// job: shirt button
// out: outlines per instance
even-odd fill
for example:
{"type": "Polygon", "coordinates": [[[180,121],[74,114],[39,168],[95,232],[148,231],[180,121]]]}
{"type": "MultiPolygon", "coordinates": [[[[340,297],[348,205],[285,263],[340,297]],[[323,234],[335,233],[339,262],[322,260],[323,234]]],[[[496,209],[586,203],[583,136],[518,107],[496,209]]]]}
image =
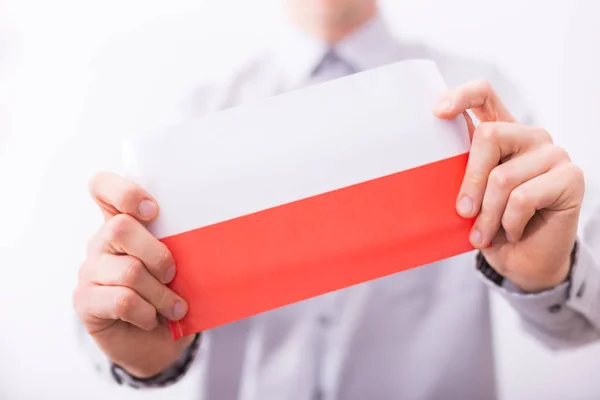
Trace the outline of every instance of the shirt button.
{"type": "Polygon", "coordinates": [[[549,307],[548,310],[550,313],[555,314],[561,311],[562,310],[562,306],[559,304],[554,304],[549,307]]]}

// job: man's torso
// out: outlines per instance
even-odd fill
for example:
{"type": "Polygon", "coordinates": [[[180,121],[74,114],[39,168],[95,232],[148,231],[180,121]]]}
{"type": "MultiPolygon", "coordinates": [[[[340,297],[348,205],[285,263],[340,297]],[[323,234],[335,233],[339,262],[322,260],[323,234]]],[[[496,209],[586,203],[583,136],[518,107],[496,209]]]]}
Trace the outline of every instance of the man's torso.
{"type": "MultiPolygon", "coordinates": [[[[475,271],[474,254],[470,253],[281,308],[206,332],[201,361],[205,364],[202,391],[207,399],[284,399],[303,400],[316,399],[491,399],[495,397],[495,386],[489,303],[486,289],[475,271]]],[[[280,94],[313,83],[308,80],[289,81],[289,70],[281,67],[281,55],[267,53],[243,68],[216,93],[210,95],[206,108],[198,113],[212,112],[280,94]]],[[[381,57],[376,56],[372,66],[412,58],[434,59],[448,86],[453,87],[476,77],[492,80],[518,117],[527,118],[518,96],[507,82],[489,66],[441,53],[427,47],[390,41],[381,57]]]]}

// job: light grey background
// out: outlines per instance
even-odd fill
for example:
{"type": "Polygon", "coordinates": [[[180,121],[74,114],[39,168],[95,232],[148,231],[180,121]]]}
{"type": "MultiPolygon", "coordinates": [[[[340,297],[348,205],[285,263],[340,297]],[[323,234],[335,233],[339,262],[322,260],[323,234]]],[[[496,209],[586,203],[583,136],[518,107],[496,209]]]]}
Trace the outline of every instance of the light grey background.
{"type": "MultiPolygon", "coordinates": [[[[194,385],[193,377],[174,389],[142,394],[108,387],[98,380],[86,359],[77,351],[70,297],[88,236],[98,228],[101,219],[86,192],[87,178],[99,168],[118,168],[118,145],[122,136],[177,121],[182,102],[190,88],[217,80],[277,30],[281,1],[201,0],[108,0],[101,2],[66,0],[0,0],[0,261],[3,283],[0,293],[0,399],[48,398],[48,393],[61,394],[61,399],[153,399],[186,398],[186,385],[194,385]]],[[[596,0],[565,1],[529,0],[390,0],[382,3],[399,36],[420,38],[459,52],[496,60],[517,83],[542,122],[587,170],[590,198],[595,197],[594,170],[599,142],[595,115],[600,106],[600,79],[597,75],[600,53],[595,43],[600,30],[592,28],[600,7],[596,0]]],[[[600,399],[600,345],[564,354],[552,354],[521,333],[514,313],[500,299],[493,299],[500,385],[503,399],[600,399]]]]}

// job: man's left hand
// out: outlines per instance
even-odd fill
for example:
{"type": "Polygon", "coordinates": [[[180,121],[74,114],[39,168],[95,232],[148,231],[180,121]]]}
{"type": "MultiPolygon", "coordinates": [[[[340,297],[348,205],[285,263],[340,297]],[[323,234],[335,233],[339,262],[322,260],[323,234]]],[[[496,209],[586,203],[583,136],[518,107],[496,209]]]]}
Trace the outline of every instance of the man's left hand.
{"type": "Polygon", "coordinates": [[[451,119],[463,114],[467,120],[472,143],[466,172],[457,200],[457,212],[466,219],[476,217],[470,236],[471,245],[481,250],[488,263],[498,272],[525,292],[539,292],[556,286],[565,281],[569,273],[571,254],[576,239],[578,222],[585,186],[583,172],[571,162],[568,152],[554,144],[551,135],[544,129],[519,124],[504,105],[488,81],[477,80],[449,92],[436,104],[435,113],[439,118],[451,119]],[[476,128],[466,111],[471,111],[481,123],[476,128]]]}

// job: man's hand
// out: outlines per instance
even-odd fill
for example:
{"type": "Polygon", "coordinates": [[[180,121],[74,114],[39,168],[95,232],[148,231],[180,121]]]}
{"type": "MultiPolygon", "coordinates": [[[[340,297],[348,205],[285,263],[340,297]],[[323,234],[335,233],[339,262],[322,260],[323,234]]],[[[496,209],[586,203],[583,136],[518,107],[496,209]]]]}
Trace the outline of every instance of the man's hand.
{"type": "Polygon", "coordinates": [[[579,215],[584,193],[584,178],[581,170],[572,163],[567,152],[554,144],[549,133],[543,129],[519,124],[503,104],[490,84],[485,80],[471,82],[448,93],[436,104],[435,113],[439,118],[450,119],[463,113],[467,119],[472,145],[466,172],[457,200],[457,211],[464,217],[477,217],[470,236],[471,243],[481,251],[491,266],[525,292],[537,292],[554,287],[566,279],[570,266],[570,257],[576,238],[579,215]],[[471,110],[481,123],[476,128],[466,111],[471,110]]]}
{"type": "Polygon", "coordinates": [[[138,377],[149,377],[165,369],[179,358],[187,345],[193,340],[193,336],[176,342],[172,340],[166,320],[180,320],[187,311],[187,303],[166,286],[175,276],[175,264],[167,247],[150,234],[140,222],[153,220],[158,212],[158,205],[142,188],[116,175],[103,173],[94,177],[90,183],[91,194],[103,212],[105,223],[89,244],[87,258],[80,268],[78,285],[73,296],[74,307],[86,329],[109,359],[138,377]]]}

